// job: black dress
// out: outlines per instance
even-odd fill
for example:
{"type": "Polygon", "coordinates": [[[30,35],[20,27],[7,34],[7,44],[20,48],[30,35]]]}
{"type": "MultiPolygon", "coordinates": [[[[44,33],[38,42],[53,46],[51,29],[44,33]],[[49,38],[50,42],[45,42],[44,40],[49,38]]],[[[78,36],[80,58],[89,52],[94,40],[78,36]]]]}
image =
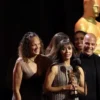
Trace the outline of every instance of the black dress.
{"type": "MultiPolygon", "coordinates": [[[[20,92],[22,100],[42,100],[43,89],[43,85],[45,77],[46,72],[48,67],[48,65],[50,62],[50,61],[47,57],[39,55],[37,59],[36,58],[35,62],[37,65],[37,73],[34,74],[33,73],[31,70],[32,69],[29,69],[27,64],[22,61],[23,65],[23,75],[22,82],[20,88],[20,92]],[[33,75],[31,76],[30,77],[31,73],[30,75],[31,72],[33,75]]],[[[12,100],[16,100],[14,98],[14,94],[12,100]]]]}
{"type": "Polygon", "coordinates": [[[41,100],[42,92],[42,86],[43,82],[41,81],[43,81],[41,77],[36,74],[34,75],[30,78],[29,79],[25,79],[23,78],[21,87],[20,91],[22,99],[23,100],[41,100]]]}

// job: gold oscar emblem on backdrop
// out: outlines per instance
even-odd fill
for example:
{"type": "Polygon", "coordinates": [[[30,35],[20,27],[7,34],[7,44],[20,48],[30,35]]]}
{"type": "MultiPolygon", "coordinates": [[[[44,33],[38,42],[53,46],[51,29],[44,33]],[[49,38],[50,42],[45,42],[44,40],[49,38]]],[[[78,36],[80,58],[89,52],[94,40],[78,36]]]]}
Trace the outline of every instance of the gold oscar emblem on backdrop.
{"type": "Polygon", "coordinates": [[[83,15],[75,24],[75,32],[78,31],[83,31],[87,33],[91,33],[95,35],[97,39],[97,46],[94,52],[95,53],[100,56],[100,22],[95,19],[99,16],[100,12],[100,0],[83,0],[84,11],[83,15]]]}

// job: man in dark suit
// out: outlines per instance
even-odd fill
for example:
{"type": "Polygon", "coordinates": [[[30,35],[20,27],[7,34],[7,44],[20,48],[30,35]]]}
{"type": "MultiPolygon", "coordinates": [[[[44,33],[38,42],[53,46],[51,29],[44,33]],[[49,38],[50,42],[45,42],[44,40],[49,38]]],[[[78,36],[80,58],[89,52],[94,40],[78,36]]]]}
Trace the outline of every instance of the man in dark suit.
{"type": "Polygon", "coordinates": [[[91,34],[93,33],[89,33],[85,35],[83,42],[83,51],[80,55],[81,63],[81,65],[84,71],[85,75],[85,79],[87,86],[87,95],[85,96],[80,96],[80,100],[100,100],[100,57],[98,55],[94,54],[94,51],[96,47],[96,43],[97,39],[96,39],[95,35],[91,34]]]}

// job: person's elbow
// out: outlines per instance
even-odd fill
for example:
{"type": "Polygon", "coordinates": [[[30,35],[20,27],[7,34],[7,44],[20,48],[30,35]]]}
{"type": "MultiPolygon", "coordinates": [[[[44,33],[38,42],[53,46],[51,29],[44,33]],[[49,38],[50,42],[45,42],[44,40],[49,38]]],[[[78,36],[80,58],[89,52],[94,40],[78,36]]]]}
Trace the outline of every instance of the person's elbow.
{"type": "Polygon", "coordinates": [[[12,89],[14,94],[18,94],[19,93],[19,89],[18,88],[14,88],[12,89]]]}
{"type": "Polygon", "coordinates": [[[19,93],[20,89],[19,86],[18,86],[14,84],[12,88],[14,94],[15,92],[15,94],[19,93]]]}
{"type": "Polygon", "coordinates": [[[46,85],[44,89],[45,89],[46,92],[52,91],[51,87],[52,88],[50,85],[46,85]]]}

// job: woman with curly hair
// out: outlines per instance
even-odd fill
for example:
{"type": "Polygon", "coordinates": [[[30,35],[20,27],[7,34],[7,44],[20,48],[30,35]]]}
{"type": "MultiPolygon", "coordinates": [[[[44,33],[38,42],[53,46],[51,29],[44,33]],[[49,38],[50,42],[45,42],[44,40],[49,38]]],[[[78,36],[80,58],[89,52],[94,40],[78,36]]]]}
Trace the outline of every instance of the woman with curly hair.
{"type": "Polygon", "coordinates": [[[16,61],[13,71],[13,95],[12,100],[41,100],[42,90],[42,85],[43,83],[46,70],[46,69],[48,65],[47,65],[49,61],[46,57],[42,55],[43,53],[43,44],[41,40],[37,34],[33,32],[27,32],[23,37],[20,43],[18,50],[19,57],[18,58],[16,61]],[[45,63],[46,61],[47,63],[47,64],[45,63]]]}

